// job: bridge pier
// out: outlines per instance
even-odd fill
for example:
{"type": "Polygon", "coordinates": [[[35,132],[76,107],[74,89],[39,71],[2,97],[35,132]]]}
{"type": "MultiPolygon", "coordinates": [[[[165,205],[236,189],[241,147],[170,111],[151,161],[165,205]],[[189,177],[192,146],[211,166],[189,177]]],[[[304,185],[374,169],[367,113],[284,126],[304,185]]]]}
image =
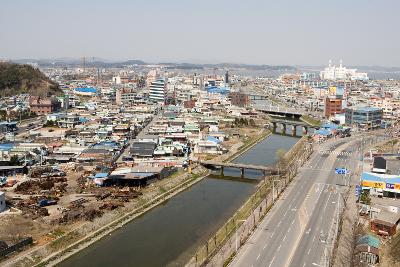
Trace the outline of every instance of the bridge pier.
{"type": "Polygon", "coordinates": [[[241,178],[244,178],[244,168],[240,168],[241,172],[241,178]]]}
{"type": "Polygon", "coordinates": [[[308,134],[308,127],[307,126],[303,126],[302,128],[303,132],[304,135],[308,134]]]}
{"type": "Polygon", "coordinates": [[[296,132],[297,126],[296,125],[292,125],[292,136],[296,136],[296,132]]]}
{"type": "Polygon", "coordinates": [[[273,133],[276,133],[277,127],[277,123],[276,122],[272,122],[273,128],[273,133]]]}
{"type": "Polygon", "coordinates": [[[224,166],[221,166],[220,169],[220,176],[224,176],[224,166]]]}
{"type": "Polygon", "coordinates": [[[286,124],[282,123],[282,134],[286,134],[286,124]]]}

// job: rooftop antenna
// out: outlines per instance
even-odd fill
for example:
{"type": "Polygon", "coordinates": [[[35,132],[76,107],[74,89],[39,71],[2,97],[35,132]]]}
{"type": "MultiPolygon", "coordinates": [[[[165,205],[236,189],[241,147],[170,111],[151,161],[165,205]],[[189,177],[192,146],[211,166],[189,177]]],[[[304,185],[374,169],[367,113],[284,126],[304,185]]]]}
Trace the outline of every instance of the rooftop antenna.
{"type": "Polygon", "coordinates": [[[83,71],[85,74],[86,66],[86,58],[84,55],[83,60],[83,71]]]}
{"type": "Polygon", "coordinates": [[[100,70],[101,69],[97,68],[97,87],[99,85],[100,77],[100,70]]]}
{"type": "Polygon", "coordinates": [[[342,68],[342,59],[340,59],[340,68],[342,68]]]}
{"type": "Polygon", "coordinates": [[[329,69],[331,67],[332,61],[333,60],[329,59],[329,69]]]}

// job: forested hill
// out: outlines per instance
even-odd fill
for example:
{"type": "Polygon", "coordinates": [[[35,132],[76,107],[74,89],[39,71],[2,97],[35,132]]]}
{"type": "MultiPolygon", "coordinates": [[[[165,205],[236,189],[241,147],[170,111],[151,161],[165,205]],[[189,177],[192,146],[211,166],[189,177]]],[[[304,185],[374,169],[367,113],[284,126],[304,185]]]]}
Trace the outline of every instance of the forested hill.
{"type": "Polygon", "coordinates": [[[57,83],[52,81],[39,70],[29,65],[24,65],[6,62],[0,62],[0,97],[11,96],[20,94],[24,93],[28,93],[32,95],[42,96],[57,95],[61,94],[62,92],[57,83]]]}

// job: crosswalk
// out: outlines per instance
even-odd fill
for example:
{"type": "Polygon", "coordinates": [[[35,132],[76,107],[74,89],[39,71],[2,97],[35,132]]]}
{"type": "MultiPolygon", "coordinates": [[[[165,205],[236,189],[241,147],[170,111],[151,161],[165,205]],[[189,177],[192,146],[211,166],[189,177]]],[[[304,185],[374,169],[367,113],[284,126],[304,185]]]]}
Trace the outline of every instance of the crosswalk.
{"type": "Polygon", "coordinates": [[[344,151],[335,151],[325,150],[321,150],[323,151],[318,151],[318,153],[322,155],[326,155],[330,154],[328,155],[344,156],[349,156],[353,153],[352,152],[344,151]]]}

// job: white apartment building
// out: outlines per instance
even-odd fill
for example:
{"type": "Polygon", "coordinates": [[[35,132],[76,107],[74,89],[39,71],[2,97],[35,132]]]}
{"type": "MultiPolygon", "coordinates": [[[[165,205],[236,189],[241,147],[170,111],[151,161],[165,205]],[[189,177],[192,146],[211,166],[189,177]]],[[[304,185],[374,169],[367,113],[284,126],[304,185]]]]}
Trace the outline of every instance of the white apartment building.
{"type": "Polygon", "coordinates": [[[384,98],[386,99],[375,99],[371,100],[370,106],[373,107],[379,108],[383,110],[383,119],[391,120],[396,119],[400,110],[400,101],[398,100],[390,99],[384,98]]]}
{"type": "Polygon", "coordinates": [[[149,90],[149,98],[151,101],[161,103],[165,101],[166,97],[166,80],[164,79],[159,79],[152,82],[151,82],[149,90]]]}
{"type": "Polygon", "coordinates": [[[365,81],[369,80],[368,75],[367,73],[361,73],[357,72],[357,69],[348,69],[342,65],[342,60],[340,60],[340,64],[338,68],[335,64],[332,67],[332,62],[333,61],[329,60],[329,65],[324,70],[320,72],[320,78],[324,80],[360,80],[365,81]]]}

